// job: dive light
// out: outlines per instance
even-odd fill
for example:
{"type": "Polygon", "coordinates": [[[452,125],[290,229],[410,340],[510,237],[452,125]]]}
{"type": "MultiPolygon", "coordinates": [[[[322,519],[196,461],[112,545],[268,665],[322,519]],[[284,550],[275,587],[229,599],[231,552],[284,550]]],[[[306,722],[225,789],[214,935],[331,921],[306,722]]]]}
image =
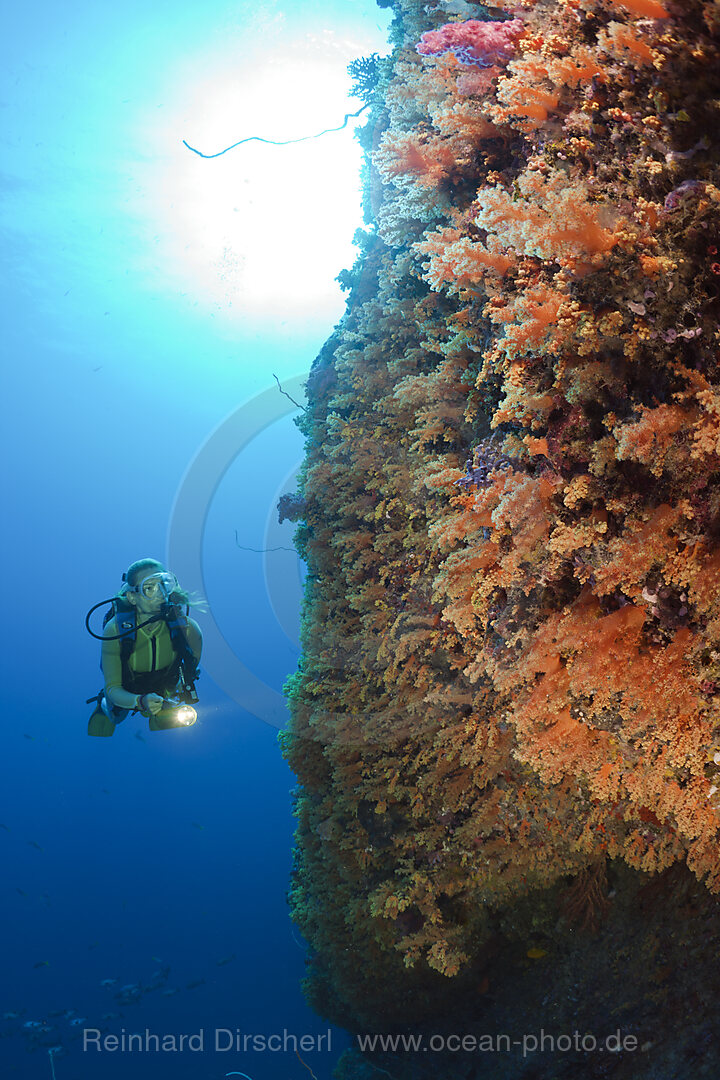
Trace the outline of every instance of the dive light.
{"type": "Polygon", "coordinates": [[[196,722],[197,718],[197,712],[192,706],[184,702],[180,702],[176,700],[165,698],[161,709],[157,715],[159,719],[169,721],[178,726],[190,726],[196,722]]]}

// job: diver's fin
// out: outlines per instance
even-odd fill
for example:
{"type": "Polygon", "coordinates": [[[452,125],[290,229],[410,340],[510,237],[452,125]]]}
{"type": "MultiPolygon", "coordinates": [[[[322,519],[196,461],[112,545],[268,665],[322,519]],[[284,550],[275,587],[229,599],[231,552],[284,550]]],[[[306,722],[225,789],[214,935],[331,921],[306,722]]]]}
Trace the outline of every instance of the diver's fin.
{"type": "Polygon", "coordinates": [[[109,737],[114,734],[116,725],[99,707],[89,719],[87,732],[89,736],[109,737]]]}

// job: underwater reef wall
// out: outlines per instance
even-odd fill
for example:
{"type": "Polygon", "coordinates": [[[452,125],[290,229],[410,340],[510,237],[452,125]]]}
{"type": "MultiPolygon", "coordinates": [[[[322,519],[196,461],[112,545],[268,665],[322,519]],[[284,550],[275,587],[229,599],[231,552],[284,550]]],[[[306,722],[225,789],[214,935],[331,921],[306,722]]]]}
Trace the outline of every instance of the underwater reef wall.
{"type": "MultiPolygon", "coordinates": [[[[283,748],[299,781],[292,914],[313,950],[307,993],[319,1011],[352,1030],[388,1029],[455,1011],[515,926],[580,925],[592,930],[650,881],[675,883],[679,910],[704,911],[706,936],[717,931],[720,855],[720,8],[719,0],[500,0],[491,8],[455,0],[395,0],[392,57],[380,62],[370,119],[364,130],[366,215],[359,260],[339,278],[350,290],[347,313],[313,365],[301,427],[308,441],[299,494],[297,543],[308,564],[301,666],[286,687],[292,717],[283,748]]],[[[658,892],[665,910],[673,906],[667,883],[658,892]]]]}

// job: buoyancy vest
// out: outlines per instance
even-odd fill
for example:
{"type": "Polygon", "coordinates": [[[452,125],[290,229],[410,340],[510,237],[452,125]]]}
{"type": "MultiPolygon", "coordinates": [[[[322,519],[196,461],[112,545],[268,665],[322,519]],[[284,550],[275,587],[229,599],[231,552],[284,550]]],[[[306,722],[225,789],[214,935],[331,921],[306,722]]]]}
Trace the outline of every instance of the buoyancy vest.
{"type": "Polygon", "coordinates": [[[142,694],[155,692],[170,695],[175,692],[182,672],[185,684],[192,684],[197,676],[197,660],[189,646],[184,631],[188,619],[177,606],[172,606],[163,619],[169,633],[174,658],[171,664],[160,668],[155,667],[156,637],[149,637],[152,654],[151,669],[141,672],[135,671],[130,664],[130,659],[137,645],[138,632],[136,608],[118,599],[105,617],[104,626],[115,616],[118,634],[123,635],[120,641],[120,655],[122,667],[122,687],[131,693],[142,694]]]}

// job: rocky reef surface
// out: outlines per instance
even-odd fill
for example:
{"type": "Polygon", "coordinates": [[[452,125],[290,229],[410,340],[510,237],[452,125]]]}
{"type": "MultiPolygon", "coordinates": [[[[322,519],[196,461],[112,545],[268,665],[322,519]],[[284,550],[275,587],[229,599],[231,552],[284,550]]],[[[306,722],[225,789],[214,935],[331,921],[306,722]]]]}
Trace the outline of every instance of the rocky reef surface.
{"type": "Polygon", "coordinates": [[[298,779],[296,864],[291,894],[293,917],[312,948],[306,992],[319,1012],[355,1033],[510,1035],[521,1043],[508,1052],[367,1047],[344,1056],[338,1077],[448,1078],[692,1077],[717,1073],[720,852],[720,3],[716,0],[500,0],[491,8],[455,0],[393,0],[392,55],[362,66],[369,118],[364,128],[366,221],[356,265],[338,278],[349,293],[347,313],[314,363],[302,419],[308,450],[291,516],[308,566],[301,665],[286,687],[293,720],[282,744],[298,779]],[[631,1036],[633,1046],[523,1049],[522,1039],[540,1033],[631,1036]]]}

